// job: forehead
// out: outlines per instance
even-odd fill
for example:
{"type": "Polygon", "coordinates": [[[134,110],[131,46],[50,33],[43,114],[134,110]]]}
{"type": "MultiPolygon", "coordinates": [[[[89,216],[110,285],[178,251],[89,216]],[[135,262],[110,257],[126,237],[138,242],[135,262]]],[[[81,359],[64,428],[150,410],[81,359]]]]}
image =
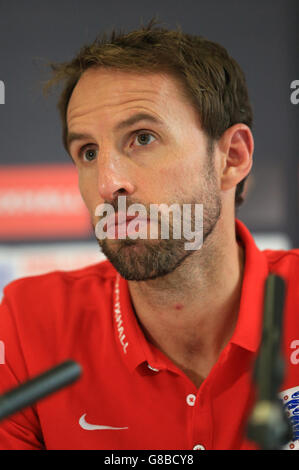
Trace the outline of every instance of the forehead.
{"type": "Polygon", "coordinates": [[[68,104],[67,113],[67,121],[71,121],[76,118],[83,115],[100,109],[104,111],[109,108],[120,108],[135,104],[138,105],[142,101],[159,109],[171,106],[172,103],[177,106],[179,101],[181,105],[191,106],[181,83],[178,79],[169,73],[157,72],[140,73],[109,68],[98,67],[96,68],[91,68],[84,72],[74,89],[68,104]]]}

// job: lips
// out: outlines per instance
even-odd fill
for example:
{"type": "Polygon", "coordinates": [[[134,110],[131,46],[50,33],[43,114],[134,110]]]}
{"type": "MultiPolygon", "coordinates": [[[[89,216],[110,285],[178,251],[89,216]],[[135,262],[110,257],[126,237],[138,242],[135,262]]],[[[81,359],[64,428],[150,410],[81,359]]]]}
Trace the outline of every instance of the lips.
{"type": "Polygon", "coordinates": [[[122,212],[118,212],[118,213],[110,215],[107,219],[107,221],[104,227],[104,231],[107,232],[108,237],[110,235],[114,236],[114,234],[118,232],[118,234],[123,233],[128,235],[128,225],[132,220],[136,219],[136,223],[143,224],[141,225],[147,224],[150,218],[145,218],[137,215],[129,216],[122,212]]]}
{"type": "Polygon", "coordinates": [[[112,214],[108,217],[106,225],[104,228],[104,229],[108,231],[110,228],[116,226],[126,223],[135,218],[135,216],[128,216],[124,213],[115,213],[117,214],[112,214]]]}

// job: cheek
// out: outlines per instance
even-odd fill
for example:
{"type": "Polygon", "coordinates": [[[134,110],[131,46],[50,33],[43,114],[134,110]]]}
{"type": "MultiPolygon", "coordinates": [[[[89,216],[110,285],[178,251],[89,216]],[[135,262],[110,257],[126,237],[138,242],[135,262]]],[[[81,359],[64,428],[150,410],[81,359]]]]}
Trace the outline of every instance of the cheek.
{"type": "Polygon", "coordinates": [[[85,204],[88,208],[88,198],[86,184],[84,184],[84,179],[80,176],[80,172],[78,175],[78,185],[80,193],[85,204]]]}
{"type": "Polygon", "coordinates": [[[170,196],[176,194],[180,195],[185,194],[189,194],[193,192],[194,188],[198,188],[200,180],[200,175],[201,171],[198,163],[198,161],[196,165],[189,162],[184,163],[177,161],[172,164],[160,170],[159,175],[158,188],[165,188],[167,193],[169,193],[170,196]]]}
{"type": "Polygon", "coordinates": [[[97,205],[95,202],[98,198],[98,195],[94,184],[92,184],[92,179],[87,177],[87,175],[82,175],[79,171],[78,176],[78,182],[79,190],[81,194],[83,200],[89,212],[91,217],[93,218],[94,216],[95,209],[97,205]]]}

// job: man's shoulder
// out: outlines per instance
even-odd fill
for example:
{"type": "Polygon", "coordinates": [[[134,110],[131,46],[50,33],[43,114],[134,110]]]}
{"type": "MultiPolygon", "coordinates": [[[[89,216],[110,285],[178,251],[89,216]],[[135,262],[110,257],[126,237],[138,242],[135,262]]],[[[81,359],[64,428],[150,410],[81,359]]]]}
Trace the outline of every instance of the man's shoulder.
{"type": "Polygon", "coordinates": [[[35,293],[35,295],[54,289],[54,290],[65,289],[69,290],[76,287],[78,284],[90,281],[96,282],[99,287],[103,286],[108,282],[114,280],[116,275],[116,270],[108,260],[104,260],[95,264],[89,265],[82,268],[67,271],[57,270],[42,274],[24,277],[14,280],[4,287],[4,296],[9,296],[28,293],[35,293]]]}
{"type": "MultiPolygon", "coordinates": [[[[33,376],[55,364],[69,358],[83,362],[88,352],[91,357],[95,350],[99,351],[99,344],[104,330],[110,338],[113,332],[111,325],[113,302],[112,303],[116,275],[116,271],[107,260],[72,271],[54,271],[44,274],[17,279],[6,286],[0,308],[0,339],[5,345],[6,356],[10,358],[10,367],[17,371],[19,380],[26,380],[28,375],[33,376]]],[[[7,377],[7,383],[12,386],[11,377],[7,377]]]]}
{"type": "Polygon", "coordinates": [[[299,291],[298,287],[299,275],[299,249],[291,249],[289,250],[264,250],[264,253],[267,259],[269,273],[273,273],[278,275],[282,277],[288,285],[290,289],[289,291],[294,299],[299,302],[299,291]]]}
{"type": "Polygon", "coordinates": [[[286,272],[286,274],[290,274],[299,273],[299,249],[295,249],[283,250],[263,250],[268,262],[271,271],[272,267],[274,271],[278,269],[286,272]]]}

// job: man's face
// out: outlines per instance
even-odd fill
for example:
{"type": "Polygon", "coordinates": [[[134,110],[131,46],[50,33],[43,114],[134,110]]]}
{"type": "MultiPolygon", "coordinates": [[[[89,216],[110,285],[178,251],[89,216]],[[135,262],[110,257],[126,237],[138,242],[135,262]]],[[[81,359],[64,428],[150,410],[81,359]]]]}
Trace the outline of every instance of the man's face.
{"type": "MultiPolygon", "coordinates": [[[[207,138],[201,128],[198,115],[183,93],[180,84],[172,76],[160,73],[140,74],[110,69],[96,68],[85,72],[74,89],[67,111],[68,135],[80,134],[81,138],[71,139],[69,149],[78,171],[80,191],[90,213],[94,228],[100,218],[94,214],[98,204],[111,204],[117,213],[119,196],[126,196],[127,209],[132,203],[139,203],[146,207],[148,215],[150,204],[193,204],[203,204],[203,242],[213,230],[221,213],[220,188],[213,157],[207,149],[207,138]],[[123,122],[140,114],[144,115],[129,124],[123,122]]],[[[170,227],[170,239],[109,239],[99,240],[102,251],[124,278],[131,280],[142,280],[153,279],[172,272],[182,263],[187,256],[193,255],[195,251],[184,249],[186,238],[176,239],[172,237],[172,227],[170,227]]]]}

